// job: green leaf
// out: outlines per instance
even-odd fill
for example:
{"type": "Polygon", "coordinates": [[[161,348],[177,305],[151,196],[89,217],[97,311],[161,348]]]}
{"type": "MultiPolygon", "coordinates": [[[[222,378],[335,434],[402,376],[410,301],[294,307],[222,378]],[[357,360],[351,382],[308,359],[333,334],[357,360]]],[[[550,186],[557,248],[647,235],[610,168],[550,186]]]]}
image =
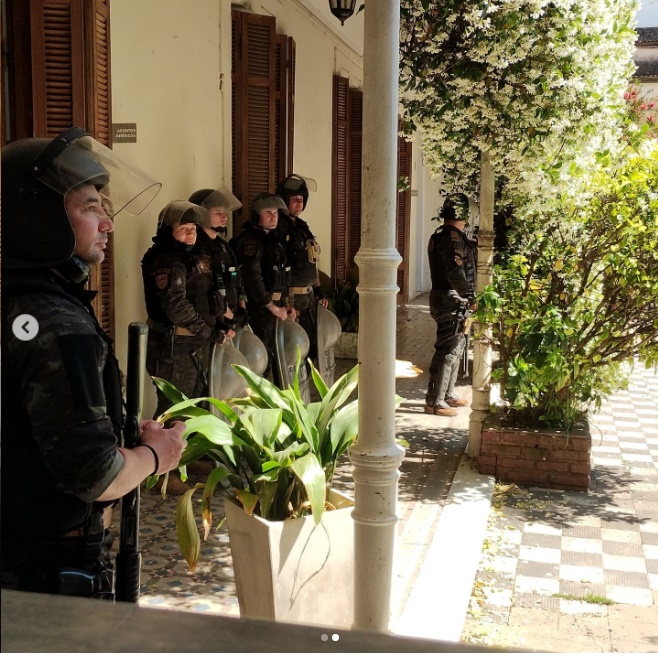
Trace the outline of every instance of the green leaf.
{"type": "Polygon", "coordinates": [[[310,359],[307,360],[310,366],[312,378],[315,386],[322,400],[325,397],[329,389],[322,377],[315,367],[310,359]]]}
{"type": "Polygon", "coordinates": [[[331,460],[335,460],[356,440],[358,433],[358,401],[356,400],[340,409],[332,419],[330,426],[331,460]]]}
{"type": "Polygon", "coordinates": [[[188,398],[171,383],[159,377],[152,376],[151,378],[160,391],[174,404],[180,403],[188,398]]]}
{"type": "Polygon", "coordinates": [[[309,453],[291,463],[291,467],[296,476],[302,481],[308,495],[312,510],[314,521],[316,525],[320,522],[324,508],[326,496],[325,473],[314,453],[309,453]]]}
{"type": "Polygon", "coordinates": [[[178,540],[182,554],[189,566],[191,571],[194,572],[198,564],[200,553],[200,540],[199,533],[194,516],[192,502],[192,497],[196,490],[204,486],[198,484],[183,494],[177,505],[175,515],[178,540]]]}
{"type": "Polygon", "coordinates": [[[203,490],[202,499],[202,517],[204,529],[204,542],[207,538],[212,525],[212,514],[210,504],[211,498],[218,483],[225,479],[231,474],[230,470],[223,466],[218,466],[210,473],[203,490]]]}
{"type": "Polygon", "coordinates": [[[186,427],[183,437],[186,438],[195,433],[200,433],[211,443],[219,446],[226,445],[243,445],[244,443],[240,438],[231,431],[231,427],[216,416],[206,411],[204,415],[187,419],[185,423],[186,427]]]}

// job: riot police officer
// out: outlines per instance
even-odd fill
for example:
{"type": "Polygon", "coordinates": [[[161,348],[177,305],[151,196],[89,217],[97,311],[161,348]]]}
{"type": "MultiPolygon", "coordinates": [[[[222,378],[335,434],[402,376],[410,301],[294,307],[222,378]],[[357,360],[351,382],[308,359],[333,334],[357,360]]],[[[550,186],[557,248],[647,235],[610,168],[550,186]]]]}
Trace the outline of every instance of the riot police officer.
{"type": "Polygon", "coordinates": [[[35,138],[13,142],[2,149],[3,240],[2,369],[3,463],[2,488],[2,586],[29,591],[113,598],[113,567],[111,562],[108,508],[152,474],[162,474],[176,467],[185,443],[180,438],[185,425],[179,423],[166,430],[152,419],[141,423],[141,445],[131,450],[119,446],[123,417],[119,367],[110,340],[96,320],[90,302],[95,293],[83,289],[92,267],[103,262],[115,215],[122,211],[138,214],[152,200],[160,185],[137,169],[126,164],[79,128],[70,128],[54,140],[35,138]]]}
{"type": "Polygon", "coordinates": [[[288,209],[288,214],[281,217],[279,230],[286,249],[286,255],[291,268],[290,303],[295,309],[299,322],[308,334],[310,342],[309,358],[317,360],[317,305],[319,301],[325,309],[328,304],[328,300],[320,287],[318,269],[319,246],[307,222],[299,216],[306,209],[310,191],[315,191],[317,187],[315,180],[298,175],[292,174],[280,182],[277,188],[277,194],[283,199],[288,209]]]}
{"type": "Polygon", "coordinates": [[[250,323],[256,335],[260,338],[267,348],[269,357],[268,369],[265,374],[270,373],[276,384],[281,386],[277,367],[273,366],[276,358],[275,347],[276,322],[289,319],[288,298],[290,279],[290,268],[287,263],[285,250],[277,230],[280,213],[287,214],[288,210],[284,202],[278,195],[265,192],[255,196],[250,205],[250,220],[243,225],[244,230],[230,242],[241,266],[244,285],[248,300],[250,323]]]}
{"type": "MultiPolygon", "coordinates": [[[[150,325],[147,356],[147,369],[150,374],[169,381],[188,397],[198,397],[206,393],[209,345],[213,342],[220,343],[234,331],[223,321],[226,308],[224,299],[214,287],[211,258],[207,255],[193,253],[193,249],[197,236],[197,226],[209,224],[208,210],[200,206],[181,200],[170,203],[161,211],[157,233],[153,240],[154,244],[143,257],[142,266],[146,307],[150,325]]],[[[172,404],[158,389],[158,405],[155,414],[156,418],[172,404]]]]}
{"type": "Polygon", "coordinates": [[[469,214],[469,200],[464,194],[458,193],[447,197],[438,215],[444,222],[434,233],[428,242],[428,254],[432,284],[430,295],[430,314],[437,324],[435,351],[430,366],[430,375],[426,398],[425,413],[452,416],[456,414],[455,408],[465,406],[467,401],[454,397],[454,389],[458,373],[460,360],[465,344],[464,330],[466,318],[475,308],[475,247],[473,242],[467,238],[464,231],[469,214]]]}
{"type": "Polygon", "coordinates": [[[248,321],[246,306],[247,299],[244,289],[240,268],[235,255],[225,239],[229,214],[243,205],[225,186],[217,189],[199,189],[189,197],[189,202],[199,205],[208,210],[210,224],[201,226],[197,231],[197,239],[194,250],[211,258],[215,290],[224,298],[227,308],[224,319],[229,326],[243,327],[248,321]]]}

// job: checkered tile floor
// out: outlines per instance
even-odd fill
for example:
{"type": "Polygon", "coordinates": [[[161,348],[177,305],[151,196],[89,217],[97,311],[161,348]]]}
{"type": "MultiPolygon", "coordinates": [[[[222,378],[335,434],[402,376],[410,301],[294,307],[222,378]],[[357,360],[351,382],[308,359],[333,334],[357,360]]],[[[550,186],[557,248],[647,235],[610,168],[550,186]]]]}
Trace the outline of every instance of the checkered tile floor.
{"type": "Polygon", "coordinates": [[[632,373],[629,389],[614,395],[592,419],[592,484],[588,493],[558,491],[497,485],[490,521],[490,525],[470,606],[493,622],[505,622],[512,606],[576,613],[606,614],[606,602],[651,606],[658,590],[658,375],[638,365],[632,373]]]}

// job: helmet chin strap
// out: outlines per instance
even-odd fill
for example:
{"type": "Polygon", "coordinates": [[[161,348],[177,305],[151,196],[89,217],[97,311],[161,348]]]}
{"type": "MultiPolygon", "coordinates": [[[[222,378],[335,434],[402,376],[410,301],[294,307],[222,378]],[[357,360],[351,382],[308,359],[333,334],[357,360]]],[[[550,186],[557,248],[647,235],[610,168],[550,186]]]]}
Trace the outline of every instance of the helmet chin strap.
{"type": "Polygon", "coordinates": [[[222,226],[212,227],[210,228],[219,234],[227,235],[228,232],[227,227],[220,227],[222,226]]]}
{"type": "Polygon", "coordinates": [[[75,284],[80,284],[85,282],[89,277],[91,269],[90,265],[76,255],[73,255],[68,261],[53,268],[68,281],[75,284]]]}

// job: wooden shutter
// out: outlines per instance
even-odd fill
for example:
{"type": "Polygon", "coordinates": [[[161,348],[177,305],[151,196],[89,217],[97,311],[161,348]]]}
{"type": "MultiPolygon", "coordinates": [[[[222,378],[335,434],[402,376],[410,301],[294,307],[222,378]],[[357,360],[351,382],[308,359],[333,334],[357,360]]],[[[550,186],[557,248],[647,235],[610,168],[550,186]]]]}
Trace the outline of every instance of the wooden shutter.
{"type": "Polygon", "coordinates": [[[349,129],[348,134],[348,181],[349,187],[348,196],[349,200],[348,207],[348,243],[347,262],[348,270],[357,270],[354,259],[360,247],[361,238],[362,186],[362,143],[363,91],[356,89],[349,89],[348,100],[349,129]]]}
{"type": "MultiPolygon", "coordinates": [[[[246,208],[253,197],[260,192],[273,191],[276,185],[276,176],[275,85],[275,18],[233,10],[233,64],[232,79],[233,83],[234,127],[233,155],[234,163],[234,193],[246,208]]],[[[242,219],[236,212],[233,227],[234,233],[238,233],[242,219]]]]}
{"type": "MultiPolygon", "coordinates": [[[[409,243],[411,192],[409,187],[398,191],[396,205],[396,247],[403,260],[397,271],[397,283],[400,290],[399,294],[401,302],[407,302],[409,295],[408,283],[409,279],[409,243]]],[[[412,143],[398,135],[397,146],[397,174],[398,182],[404,181],[409,185],[411,181],[412,159],[412,143]]],[[[398,120],[398,131],[400,131],[400,120],[398,120]]]]}
{"type": "MultiPolygon", "coordinates": [[[[11,16],[11,43],[17,47],[13,54],[15,61],[12,71],[11,124],[11,136],[17,138],[36,137],[55,137],[71,126],[80,126],[105,145],[110,146],[111,104],[110,73],[109,0],[31,0],[27,3],[16,0],[8,0],[8,9],[11,16]]],[[[93,267],[88,287],[99,291],[94,303],[94,308],[100,323],[111,337],[114,333],[113,270],[113,241],[111,235],[104,263],[99,267],[93,267]]]]}
{"type": "Polygon", "coordinates": [[[275,81],[276,97],[276,109],[275,114],[276,136],[275,144],[276,160],[275,178],[277,183],[294,172],[293,163],[294,137],[294,120],[295,58],[296,51],[294,38],[284,35],[276,35],[276,77],[275,81]]]}
{"type": "MultiPolygon", "coordinates": [[[[110,148],[111,112],[109,8],[109,0],[88,0],[85,4],[85,56],[86,90],[85,94],[86,124],[87,131],[103,144],[110,148]]],[[[93,303],[95,312],[102,327],[110,336],[114,338],[114,234],[110,233],[105,259],[100,266],[93,267],[89,283],[90,288],[99,292],[93,303]]]]}
{"type": "Polygon", "coordinates": [[[333,130],[332,175],[332,239],[333,251],[331,276],[334,282],[341,282],[346,279],[347,271],[347,250],[348,212],[348,107],[349,79],[335,75],[333,81],[333,130]]]}
{"type": "Polygon", "coordinates": [[[71,126],[85,126],[83,19],[83,0],[30,0],[30,25],[31,43],[33,128],[34,136],[55,137],[71,126]]]}

